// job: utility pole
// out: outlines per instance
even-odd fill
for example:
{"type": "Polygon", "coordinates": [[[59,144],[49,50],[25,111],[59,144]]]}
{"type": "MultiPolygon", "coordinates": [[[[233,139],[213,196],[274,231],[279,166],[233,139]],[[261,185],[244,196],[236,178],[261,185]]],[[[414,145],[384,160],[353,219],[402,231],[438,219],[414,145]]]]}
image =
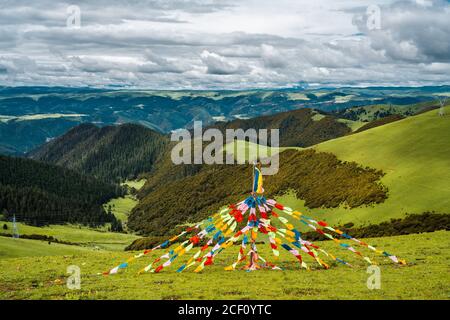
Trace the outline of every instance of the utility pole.
{"type": "Polygon", "coordinates": [[[446,99],[443,100],[439,99],[440,105],[439,116],[445,116],[445,111],[444,107],[446,100],[446,99]]]}
{"type": "Polygon", "coordinates": [[[13,218],[13,238],[19,238],[19,234],[17,225],[15,215],[14,213],[13,218]]]}

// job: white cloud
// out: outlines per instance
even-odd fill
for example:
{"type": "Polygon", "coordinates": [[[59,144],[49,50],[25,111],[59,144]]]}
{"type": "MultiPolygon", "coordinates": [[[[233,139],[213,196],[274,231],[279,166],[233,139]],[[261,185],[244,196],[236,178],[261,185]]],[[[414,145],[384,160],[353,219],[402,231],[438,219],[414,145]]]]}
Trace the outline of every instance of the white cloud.
{"type": "Polygon", "coordinates": [[[270,45],[264,44],[262,44],[261,49],[261,57],[263,61],[265,66],[269,68],[281,68],[285,66],[287,62],[286,59],[277,49],[270,45]]]}
{"type": "Polygon", "coordinates": [[[394,3],[389,6],[382,7],[381,12],[381,28],[366,32],[374,50],[383,50],[387,56],[395,60],[400,60],[424,62],[437,62],[450,61],[450,4],[446,1],[437,0],[431,1],[422,2],[416,1],[407,2],[403,1],[394,3]]]}
{"type": "Polygon", "coordinates": [[[212,74],[218,75],[222,75],[241,74],[249,71],[249,68],[245,66],[235,62],[230,61],[226,58],[218,54],[214,53],[204,50],[201,54],[201,59],[207,69],[207,73],[212,74]]]}
{"type": "Polygon", "coordinates": [[[119,0],[77,1],[81,11],[81,29],[66,28],[66,9],[69,2],[46,0],[3,0],[0,4],[0,84],[93,85],[117,85],[159,88],[235,88],[285,86],[304,81],[327,84],[333,83],[342,85],[369,84],[449,83],[450,42],[449,3],[442,0],[407,1],[381,0],[342,1],[328,0],[280,0],[276,2],[269,0],[136,0],[124,4],[119,0]],[[367,5],[378,4],[381,10],[381,29],[368,31],[363,20],[354,19],[355,14],[364,18],[367,5]]]}

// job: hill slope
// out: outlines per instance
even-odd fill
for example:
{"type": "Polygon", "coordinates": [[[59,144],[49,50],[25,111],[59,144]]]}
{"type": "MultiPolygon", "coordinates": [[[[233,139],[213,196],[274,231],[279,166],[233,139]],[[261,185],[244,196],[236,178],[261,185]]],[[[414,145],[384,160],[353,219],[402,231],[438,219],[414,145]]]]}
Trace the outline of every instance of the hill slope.
{"type": "Polygon", "coordinates": [[[289,146],[306,147],[345,135],[352,131],[348,126],[332,116],[323,115],[311,109],[301,109],[293,111],[285,112],[274,115],[264,116],[246,120],[240,119],[224,123],[217,123],[211,127],[219,129],[224,133],[226,129],[241,129],[246,130],[251,128],[256,130],[263,129],[280,129],[280,146],[289,146]]]}
{"type": "Polygon", "coordinates": [[[439,108],[439,103],[434,96],[432,100],[417,103],[399,104],[372,104],[356,106],[345,109],[335,110],[330,113],[339,118],[355,121],[370,122],[397,115],[398,116],[406,117],[415,115],[439,108]]]}
{"type": "MultiPolygon", "coordinates": [[[[389,188],[389,197],[385,202],[372,207],[348,210],[342,207],[322,211],[314,213],[334,224],[341,224],[347,222],[358,224],[378,223],[393,218],[401,218],[407,213],[420,213],[431,211],[450,213],[450,140],[450,107],[446,106],[446,117],[439,117],[436,110],[431,111],[378,127],[359,133],[325,142],[313,147],[319,151],[330,152],[336,155],[341,160],[352,161],[382,170],[387,174],[380,181],[389,188]]],[[[304,206],[304,202],[291,195],[282,197],[280,200],[293,207],[298,207],[307,212],[311,211],[304,206]]]]}
{"type": "Polygon", "coordinates": [[[0,242],[0,259],[22,257],[45,256],[79,255],[88,252],[92,252],[92,249],[79,246],[52,243],[51,245],[44,241],[31,240],[27,239],[18,239],[1,237],[0,242]]]}
{"type": "MultiPolygon", "coordinates": [[[[210,215],[221,206],[232,203],[245,197],[250,193],[251,175],[251,167],[247,165],[207,165],[199,168],[197,172],[159,185],[154,185],[150,176],[148,180],[152,188],[144,187],[140,194],[141,201],[133,210],[128,220],[128,227],[133,230],[139,231],[145,234],[158,235],[167,234],[178,225],[183,223],[200,221],[210,215]]],[[[387,191],[378,183],[378,179],[382,176],[382,172],[366,168],[361,168],[354,163],[345,163],[338,160],[330,153],[319,153],[312,150],[303,151],[287,150],[280,154],[280,170],[278,174],[266,177],[265,188],[267,195],[272,196],[280,195],[289,190],[295,190],[296,195],[307,200],[307,205],[313,208],[322,207],[334,207],[344,204],[350,207],[356,207],[385,201],[387,191]]],[[[178,169],[184,167],[171,165],[178,169]]]]}
{"type": "Polygon", "coordinates": [[[99,128],[91,124],[83,124],[72,129],[62,136],[44,145],[30,153],[30,158],[55,164],[78,171],[85,174],[89,174],[106,181],[115,182],[122,180],[134,178],[141,173],[151,171],[154,163],[163,152],[169,140],[168,137],[139,125],[129,124],[99,128]]]}
{"type": "Polygon", "coordinates": [[[24,221],[36,225],[42,225],[52,223],[63,223],[67,222],[100,225],[106,222],[115,222],[114,216],[105,212],[101,204],[106,201],[121,194],[121,190],[117,187],[80,174],[76,172],[56,166],[38,162],[28,159],[0,156],[0,211],[7,219],[11,219],[14,213],[19,221],[24,221]]]}
{"type": "Polygon", "coordinates": [[[385,117],[374,120],[362,126],[355,131],[355,133],[363,132],[364,131],[390,123],[404,119],[404,116],[398,114],[394,114],[385,117]]]}

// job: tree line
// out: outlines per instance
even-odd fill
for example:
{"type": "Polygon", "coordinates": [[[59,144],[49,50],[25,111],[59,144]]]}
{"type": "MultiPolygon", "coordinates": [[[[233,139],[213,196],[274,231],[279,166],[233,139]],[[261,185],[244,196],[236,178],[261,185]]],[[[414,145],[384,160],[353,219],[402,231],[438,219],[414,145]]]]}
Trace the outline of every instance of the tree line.
{"type": "Polygon", "coordinates": [[[117,229],[117,220],[113,214],[105,211],[102,204],[112,198],[123,196],[125,191],[119,186],[103,182],[67,169],[27,159],[0,156],[0,211],[6,220],[10,220],[15,216],[17,221],[25,222],[32,225],[39,226],[51,224],[72,223],[78,223],[91,226],[97,226],[109,223],[117,229]]]}

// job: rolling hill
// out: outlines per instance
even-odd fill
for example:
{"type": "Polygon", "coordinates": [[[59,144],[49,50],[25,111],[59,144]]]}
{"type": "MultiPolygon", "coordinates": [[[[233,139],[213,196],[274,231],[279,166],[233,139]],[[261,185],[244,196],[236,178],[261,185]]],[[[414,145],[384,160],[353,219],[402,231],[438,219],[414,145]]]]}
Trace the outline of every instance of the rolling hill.
{"type": "Polygon", "coordinates": [[[48,256],[79,255],[88,252],[92,252],[92,249],[79,246],[77,246],[53,243],[50,245],[44,241],[31,240],[27,239],[18,239],[1,237],[0,242],[0,258],[4,259],[5,258],[30,257],[41,256],[48,256]]]}
{"type": "Polygon", "coordinates": [[[405,118],[403,115],[397,114],[393,114],[382,118],[379,118],[361,126],[361,127],[353,132],[358,133],[364,131],[393,122],[401,120],[405,118]]]}
{"type": "MultiPolygon", "coordinates": [[[[314,210],[315,215],[336,225],[352,222],[358,225],[383,222],[393,218],[402,218],[408,213],[421,213],[433,211],[444,213],[450,213],[450,145],[449,141],[450,133],[450,106],[446,106],[447,116],[439,117],[437,111],[433,110],[355,134],[322,143],[312,147],[317,151],[334,153],[340,160],[350,161],[381,170],[387,174],[380,181],[389,189],[387,201],[373,206],[349,209],[342,206],[337,208],[322,210],[314,210]]],[[[304,200],[300,200],[291,194],[280,197],[280,201],[290,206],[303,209],[306,213],[312,210],[306,207],[304,200]]]]}
{"type": "Polygon", "coordinates": [[[151,171],[155,162],[165,150],[169,141],[168,137],[142,126],[133,124],[126,124],[118,126],[109,126],[100,128],[91,124],[83,124],[70,130],[65,134],[31,152],[28,156],[33,159],[59,165],[85,174],[92,175],[107,182],[116,182],[134,178],[142,173],[151,171]]]}
{"type": "Polygon", "coordinates": [[[352,107],[345,109],[336,110],[331,113],[336,116],[335,117],[356,121],[370,122],[394,116],[398,116],[407,117],[438,108],[439,104],[437,100],[432,100],[423,102],[404,105],[386,104],[379,104],[359,106],[352,107]]]}
{"type": "MultiPolygon", "coordinates": [[[[153,187],[144,187],[139,195],[141,201],[132,211],[128,219],[128,227],[143,234],[158,235],[168,234],[180,224],[199,221],[214,213],[219,207],[240,200],[249,194],[251,181],[251,165],[206,165],[199,168],[197,172],[174,179],[155,185],[151,175],[147,180],[153,187]]],[[[278,174],[266,177],[265,191],[268,196],[279,196],[290,190],[295,190],[296,195],[306,200],[308,206],[312,208],[325,207],[335,207],[342,204],[351,207],[358,207],[383,202],[386,198],[386,190],[378,181],[384,173],[368,168],[361,168],[356,163],[341,162],[332,154],[308,150],[304,151],[286,150],[280,154],[280,170],[278,174]]]]}
{"type": "Polygon", "coordinates": [[[263,116],[251,119],[239,119],[228,122],[223,122],[217,123],[209,128],[216,128],[225,134],[227,129],[240,129],[247,130],[251,128],[256,130],[265,129],[280,129],[280,146],[289,146],[306,147],[345,135],[352,131],[346,124],[331,116],[322,114],[312,109],[300,109],[298,110],[279,113],[275,115],[263,116]]]}

